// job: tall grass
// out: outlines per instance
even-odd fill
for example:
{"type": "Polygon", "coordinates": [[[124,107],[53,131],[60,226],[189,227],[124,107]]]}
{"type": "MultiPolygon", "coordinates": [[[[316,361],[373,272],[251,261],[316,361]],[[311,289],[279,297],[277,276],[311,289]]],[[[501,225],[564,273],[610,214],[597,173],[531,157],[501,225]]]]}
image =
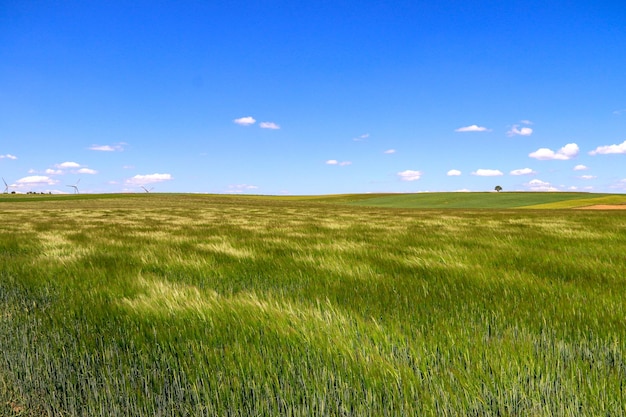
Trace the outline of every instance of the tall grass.
{"type": "Polygon", "coordinates": [[[0,204],[0,410],[0,415],[146,416],[225,415],[626,415],[625,395],[626,365],[625,281],[626,217],[621,212],[430,210],[423,211],[327,205],[314,202],[256,198],[151,195],[147,197],[14,202],[0,204]]]}

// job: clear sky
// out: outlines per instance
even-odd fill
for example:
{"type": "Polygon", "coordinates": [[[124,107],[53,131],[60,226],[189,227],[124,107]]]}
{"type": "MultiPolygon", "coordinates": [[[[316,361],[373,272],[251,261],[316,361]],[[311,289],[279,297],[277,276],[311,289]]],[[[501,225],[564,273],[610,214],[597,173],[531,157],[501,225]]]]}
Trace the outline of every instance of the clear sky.
{"type": "Polygon", "coordinates": [[[74,184],[84,193],[131,192],[181,192],[291,194],[489,190],[500,184],[504,190],[573,190],[599,192],[626,192],[626,4],[622,1],[367,1],[94,1],[49,1],[1,0],[0,5],[0,173],[12,191],[70,193],[74,184]]]}

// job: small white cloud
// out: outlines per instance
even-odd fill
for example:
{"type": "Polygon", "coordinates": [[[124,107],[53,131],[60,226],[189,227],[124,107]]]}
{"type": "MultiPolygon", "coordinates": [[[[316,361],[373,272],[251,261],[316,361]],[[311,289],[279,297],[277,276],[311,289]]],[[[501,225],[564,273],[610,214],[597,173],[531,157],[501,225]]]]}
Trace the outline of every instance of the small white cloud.
{"type": "Polygon", "coordinates": [[[56,164],[55,167],[60,169],[79,168],[81,167],[81,165],[75,162],[64,162],[60,164],[56,164]]]}
{"type": "Polygon", "coordinates": [[[256,121],[253,117],[249,116],[245,117],[243,117],[236,119],[233,120],[233,122],[239,125],[246,126],[248,126],[254,124],[256,121]]]}
{"type": "Polygon", "coordinates": [[[459,176],[463,173],[461,171],[454,169],[447,171],[447,176],[459,176]]]}
{"type": "Polygon", "coordinates": [[[112,145],[93,145],[88,148],[89,150],[98,151],[108,152],[123,151],[124,149],[122,145],[124,144],[122,143],[118,144],[112,145]]]}
{"type": "Polygon", "coordinates": [[[280,126],[273,122],[261,122],[259,126],[264,129],[271,129],[276,130],[280,129],[280,126]]]}
{"type": "Polygon", "coordinates": [[[536,151],[529,154],[529,157],[534,158],[540,160],[568,160],[572,158],[577,156],[579,152],[579,146],[575,143],[567,144],[556,152],[550,149],[546,148],[541,148],[536,151]]]}
{"type": "Polygon", "coordinates": [[[392,154],[396,153],[396,150],[394,149],[387,149],[389,150],[385,150],[384,153],[385,154],[392,154]]]}
{"type": "Polygon", "coordinates": [[[531,121],[526,119],[522,120],[521,119],[520,123],[528,125],[532,125],[535,124],[531,121]]]}
{"type": "Polygon", "coordinates": [[[518,176],[521,175],[530,175],[535,174],[537,173],[533,170],[529,168],[524,168],[522,169],[517,169],[510,172],[510,175],[518,176]]]}
{"type": "Polygon", "coordinates": [[[81,174],[85,174],[94,175],[98,173],[97,171],[92,169],[86,168],[82,168],[75,172],[81,174]]]}
{"type": "Polygon", "coordinates": [[[532,191],[558,191],[558,189],[550,184],[551,183],[547,182],[538,179],[534,179],[529,182],[525,184],[524,185],[529,189],[532,191]]]}
{"type": "Polygon", "coordinates": [[[47,176],[40,176],[36,175],[34,176],[30,176],[22,178],[16,181],[17,186],[26,186],[47,185],[53,185],[58,183],[59,181],[52,179],[47,176]]]}
{"type": "Polygon", "coordinates": [[[398,172],[397,175],[399,176],[402,181],[415,181],[420,179],[422,175],[422,171],[410,170],[404,170],[406,171],[398,172]]]}
{"type": "Polygon", "coordinates": [[[254,185],[244,184],[238,184],[234,185],[229,185],[228,187],[229,191],[227,192],[232,193],[242,193],[248,191],[259,189],[259,187],[254,185]]]}
{"type": "Polygon", "coordinates": [[[15,155],[9,154],[3,154],[5,155],[0,155],[0,159],[7,159],[14,160],[18,159],[15,155]]]}
{"type": "Polygon", "coordinates": [[[136,175],[132,178],[126,179],[125,184],[138,186],[172,180],[171,174],[167,173],[164,174],[156,173],[155,174],[139,175],[141,174],[136,175]]]}
{"type": "Polygon", "coordinates": [[[347,166],[352,164],[352,162],[350,161],[340,161],[332,159],[326,161],[325,164],[330,165],[347,166]]]}
{"type": "Polygon", "coordinates": [[[524,136],[528,136],[532,135],[533,131],[533,129],[529,127],[521,127],[520,129],[519,125],[514,125],[507,133],[508,136],[517,136],[515,135],[524,136]]]}
{"type": "Polygon", "coordinates": [[[584,175],[577,177],[584,180],[589,180],[597,178],[597,176],[589,175],[584,175]]]}
{"type": "Polygon", "coordinates": [[[469,125],[471,126],[460,127],[462,128],[455,129],[455,132],[480,132],[491,131],[488,128],[476,125],[469,125]]]}
{"type": "Polygon", "coordinates": [[[363,141],[369,138],[370,134],[368,133],[361,135],[353,139],[355,141],[363,141]]]}
{"type": "Polygon", "coordinates": [[[586,166],[581,164],[574,166],[573,170],[578,171],[588,170],[589,168],[586,166]]]}
{"type": "Polygon", "coordinates": [[[480,176],[492,177],[495,176],[500,176],[504,175],[500,170],[486,169],[479,169],[474,172],[471,173],[471,175],[480,176]]]}
{"type": "Polygon", "coordinates": [[[621,109],[619,110],[613,111],[614,116],[615,115],[619,115],[626,114],[626,109],[621,109]]]}
{"type": "Polygon", "coordinates": [[[604,146],[599,146],[593,151],[589,152],[589,155],[608,154],[626,154],[626,140],[620,144],[616,144],[604,146]]]}
{"type": "MultiPolygon", "coordinates": [[[[62,170],[46,169],[45,172],[46,174],[51,175],[59,175],[63,174],[63,172],[62,170]]],[[[35,171],[30,170],[33,172],[35,171]]]]}

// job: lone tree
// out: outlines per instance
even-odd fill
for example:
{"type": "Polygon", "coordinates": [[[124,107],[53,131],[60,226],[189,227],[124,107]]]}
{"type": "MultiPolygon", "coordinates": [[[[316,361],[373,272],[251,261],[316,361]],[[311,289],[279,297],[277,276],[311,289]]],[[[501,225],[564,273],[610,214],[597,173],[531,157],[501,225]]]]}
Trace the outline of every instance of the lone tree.
{"type": "Polygon", "coordinates": [[[499,185],[498,184],[495,188],[495,191],[500,192],[502,189],[503,188],[499,185]]]}

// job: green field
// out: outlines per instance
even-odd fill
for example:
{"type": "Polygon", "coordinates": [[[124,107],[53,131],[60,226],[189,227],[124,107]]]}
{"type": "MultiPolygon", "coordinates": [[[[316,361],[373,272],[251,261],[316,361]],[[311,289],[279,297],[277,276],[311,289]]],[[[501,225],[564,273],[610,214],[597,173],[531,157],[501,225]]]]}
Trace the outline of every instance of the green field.
{"type": "Polygon", "coordinates": [[[156,194],[0,197],[0,415],[65,416],[423,415],[566,416],[626,415],[626,211],[532,210],[508,207],[569,207],[621,201],[622,196],[554,193],[437,193],[429,194],[284,197],[156,194]]]}

